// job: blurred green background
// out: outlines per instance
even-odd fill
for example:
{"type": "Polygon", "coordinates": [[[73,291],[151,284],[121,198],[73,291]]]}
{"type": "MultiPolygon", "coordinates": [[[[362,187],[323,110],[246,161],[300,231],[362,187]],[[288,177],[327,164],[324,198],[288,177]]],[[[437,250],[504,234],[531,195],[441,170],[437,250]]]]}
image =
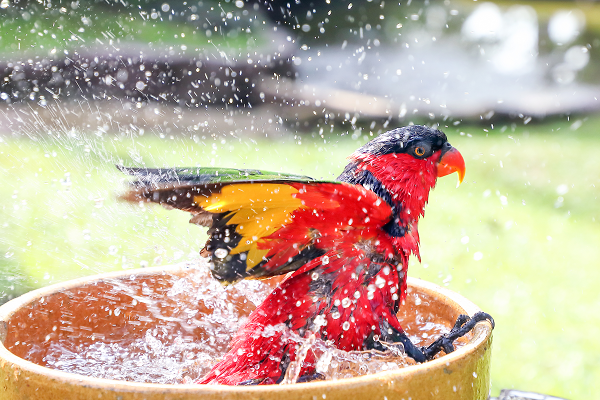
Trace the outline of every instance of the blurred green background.
{"type": "MultiPolygon", "coordinates": [[[[484,128],[480,126],[442,127],[467,161],[466,181],[457,189],[454,175],[439,181],[420,225],[422,264],[413,259],[409,274],[443,285],[468,297],[496,319],[492,372],[494,394],[501,388],[518,388],[583,399],[600,390],[600,346],[596,340],[600,332],[598,284],[600,277],[600,211],[597,204],[600,193],[600,160],[598,156],[600,116],[528,126],[484,128]]],[[[115,194],[124,189],[126,179],[114,167],[114,163],[158,165],[219,165],[244,168],[248,167],[299,173],[330,179],[343,169],[345,157],[371,137],[367,131],[355,139],[341,132],[303,137],[301,141],[288,136],[275,142],[262,139],[257,141],[211,139],[196,141],[188,137],[126,137],[111,135],[91,146],[83,138],[45,139],[4,139],[0,142],[1,196],[0,258],[3,296],[71,278],[103,271],[168,264],[196,257],[206,238],[202,228],[188,224],[188,214],[155,207],[145,209],[116,201],[115,194]],[[131,153],[140,154],[141,159],[132,159],[131,153]]]]}
{"type": "MultiPolygon", "coordinates": [[[[600,392],[600,297],[597,287],[600,280],[600,209],[598,205],[600,190],[600,116],[588,114],[558,116],[541,121],[501,119],[493,121],[427,120],[407,117],[396,124],[436,122],[467,160],[467,177],[458,189],[454,176],[439,180],[420,226],[422,263],[414,258],[408,273],[458,291],[494,316],[496,322],[492,367],[492,396],[504,388],[530,390],[573,399],[588,399],[600,392]]],[[[212,111],[223,116],[217,133],[212,133],[208,122],[199,129],[141,130],[117,124],[53,124],[38,120],[35,109],[6,106],[0,112],[5,124],[0,134],[0,303],[35,288],[77,277],[107,271],[161,265],[197,258],[207,236],[202,228],[187,223],[189,216],[181,212],[121,203],[116,198],[129,181],[113,165],[150,166],[215,166],[262,169],[305,174],[316,178],[333,179],[341,172],[350,153],[384,129],[381,124],[353,123],[326,124],[315,120],[299,129],[295,125],[269,119],[262,122],[281,126],[277,134],[264,134],[259,127],[226,132],[227,119],[241,117],[251,109],[235,115],[225,108],[212,111]],[[31,119],[32,123],[8,125],[6,120],[31,119]]],[[[145,36],[149,24],[136,19],[124,29],[123,20],[136,13],[115,10],[115,19],[107,18],[105,24],[116,24],[123,40],[153,40],[169,45],[167,38],[181,33],[181,22],[164,19],[159,36],[145,36]]],[[[23,42],[29,50],[53,45],[37,39],[52,35],[23,15],[22,8],[12,20],[2,20],[2,38],[24,31],[23,42]]],[[[222,36],[216,44],[188,27],[189,46],[235,48],[241,38],[222,36]]],[[[69,35],[55,39],[64,43],[78,40],[72,28],[69,35]]],[[[6,54],[17,54],[20,49],[3,40],[6,54]]],[[[97,26],[99,33],[113,28],[97,26]]],[[[91,13],[97,5],[83,9],[91,13]]]]}

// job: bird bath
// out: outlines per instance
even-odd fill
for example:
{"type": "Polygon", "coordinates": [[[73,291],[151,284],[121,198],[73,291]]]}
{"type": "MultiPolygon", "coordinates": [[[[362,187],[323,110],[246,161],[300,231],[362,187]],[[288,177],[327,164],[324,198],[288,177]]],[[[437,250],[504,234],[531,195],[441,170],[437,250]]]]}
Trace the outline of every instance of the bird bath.
{"type": "MultiPolygon", "coordinates": [[[[477,399],[487,399],[490,385],[491,325],[486,322],[478,324],[457,351],[429,362],[351,378],[282,385],[248,386],[237,387],[188,384],[202,375],[225,351],[230,337],[256,305],[277,282],[244,282],[226,290],[215,281],[209,279],[206,266],[189,263],[172,266],[111,273],[75,280],[34,291],[11,301],[0,308],[0,399],[162,399],[277,399],[285,396],[289,399],[414,398],[477,399]]],[[[411,338],[422,337],[425,328],[432,321],[450,327],[460,313],[473,314],[479,310],[474,304],[457,294],[427,282],[409,278],[409,295],[399,317],[411,338]],[[413,314],[417,308],[420,318],[413,314]]]]}

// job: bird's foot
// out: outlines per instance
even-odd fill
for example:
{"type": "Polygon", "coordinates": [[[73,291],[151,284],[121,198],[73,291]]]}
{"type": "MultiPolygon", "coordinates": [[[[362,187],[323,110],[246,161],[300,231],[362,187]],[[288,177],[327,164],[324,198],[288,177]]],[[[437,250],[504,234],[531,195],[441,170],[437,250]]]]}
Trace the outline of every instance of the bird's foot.
{"type": "Polygon", "coordinates": [[[489,321],[494,329],[495,323],[492,317],[488,314],[484,312],[478,312],[471,317],[462,314],[458,317],[454,326],[450,332],[441,336],[430,345],[426,347],[421,347],[421,350],[427,361],[433,359],[436,354],[443,350],[447,355],[455,350],[453,342],[457,339],[464,336],[473,329],[478,322],[485,321],[489,321]]]}
{"type": "Polygon", "coordinates": [[[297,379],[296,383],[308,382],[312,381],[321,380],[325,380],[325,376],[323,374],[319,373],[315,373],[313,374],[309,374],[301,376],[297,379]]]}
{"type": "MultiPolygon", "coordinates": [[[[260,378],[258,379],[251,379],[237,383],[238,386],[253,386],[257,385],[264,384],[265,380],[265,378],[260,378]]],[[[266,378],[269,379],[270,381],[270,378],[266,378]]]]}

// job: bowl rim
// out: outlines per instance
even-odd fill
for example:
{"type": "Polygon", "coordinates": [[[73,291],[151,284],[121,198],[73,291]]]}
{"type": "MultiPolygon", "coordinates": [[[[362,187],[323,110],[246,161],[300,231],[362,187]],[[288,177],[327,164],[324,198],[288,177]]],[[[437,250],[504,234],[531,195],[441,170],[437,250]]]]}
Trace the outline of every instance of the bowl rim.
{"type": "MultiPolygon", "coordinates": [[[[317,381],[285,385],[231,386],[221,385],[177,384],[165,384],[134,382],[92,377],[58,370],[36,364],[17,356],[4,347],[9,319],[21,308],[51,294],[100,281],[137,276],[155,275],[182,272],[198,264],[193,261],[172,265],[103,273],[75,279],[51,285],[28,292],[0,306],[0,363],[3,367],[6,362],[11,363],[15,369],[46,377],[53,380],[72,385],[82,385],[92,388],[104,389],[108,387],[113,391],[171,392],[205,394],[218,392],[224,394],[228,392],[235,393],[252,392],[259,396],[261,392],[270,392],[277,388],[286,392],[306,389],[310,386],[316,389],[321,388],[331,389],[366,384],[373,380],[386,381],[392,379],[404,379],[411,375],[434,368],[447,366],[475,351],[487,341],[492,332],[491,324],[486,321],[478,323],[471,340],[464,346],[451,353],[425,363],[409,366],[391,371],[384,371],[362,376],[335,380],[317,381]]],[[[427,281],[408,276],[408,290],[416,289],[438,298],[445,297],[449,306],[456,309],[463,310],[465,314],[472,315],[480,310],[474,303],[457,293],[427,281]]]]}

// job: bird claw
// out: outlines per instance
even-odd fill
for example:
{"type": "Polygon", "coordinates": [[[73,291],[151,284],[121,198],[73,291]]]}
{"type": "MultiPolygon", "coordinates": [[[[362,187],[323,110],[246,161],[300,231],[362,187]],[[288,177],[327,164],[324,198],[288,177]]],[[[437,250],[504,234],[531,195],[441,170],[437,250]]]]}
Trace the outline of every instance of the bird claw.
{"type": "Polygon", "coordinates": [[[251,379],[237,383],[237,386],[254,386],[262,384],[265,382],[265,378],[262,378],[258,379],[251,379]]]}
{"type": "Polygon", "coordinates": [[[297,379],[296,383],[310,382],[312,381],[321,380],[325,380],[326,378],[323,374],[316,372],[317,373],[306,375],[301,376],[297,379]]]}
{"type": "Polygon", "coordinates": [[[470,317],[463,314],[459,315],[451,331],[441,336],[430,345],[427,347],[420,347],[427,361],[431,360],[438,353],[443,350],[447,355],[455,350],[453,343],[456,339],[462,337],[473,329],[478,322],[485,321],[489,321],[494,329],[495,323],[493,319],[489,314],[483,312],[479,312],[470,317]]]}

